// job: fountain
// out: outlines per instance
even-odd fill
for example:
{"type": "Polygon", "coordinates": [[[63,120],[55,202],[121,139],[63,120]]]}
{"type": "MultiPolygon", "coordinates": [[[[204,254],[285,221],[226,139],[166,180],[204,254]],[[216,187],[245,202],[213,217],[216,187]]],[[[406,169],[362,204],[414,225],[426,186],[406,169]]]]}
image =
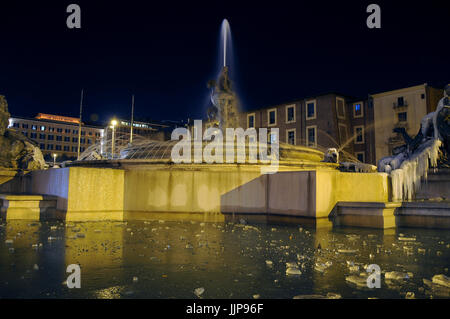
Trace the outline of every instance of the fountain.
{"type": "Polygon", "coordinates": [[[266,221],[283,218],[296,222],[310,222],[318,227],[351,226],[390,228],[397,226],[395,213],[403,203],[391,203],[392,195],[391,184],[396,185],[392,176],[385,172],[374,172],[374,166],[350,162],[339,163],[339,153],[345,145],[328,151],[326,156],[319,150],[307,147],[287,144],[267,139],[268,132],[266,128],[242,130],[238,124],[239,100],[232,86],[229,61],[230,28],[228,21],[223,20],[221,36],[223,46],[220,72],[216,80],[209,82],[212,106],[208,112],[209,125],[205,132],[201,121],[196,120],[193,127],[180,127],[174,130],[170,141],[155,141],[135,135],[131,144],[126,135],[114,141],[116,147],[112,147],[113,141],[105,139],[90,147],[80,156],[80,160],[66,164],[60,169],[33,172],[16,183],[18,192],[56,196],[58,216],[67,220],[98,220],[151,219],[219,221],[241,219],[254,219],[266,221]],[[178,160],[173,157],[181,151],[186,160],[178,160]]]}
{"type": "Polygon", "coordinates": [[[231,42],[231,33],[230,26],[227,20],[224,18],[221,29],[221,32],[223,64],[220,72],[216,80],[212,80],[208,82],[208,86],[211,90],[211,101],[213,106],[208,109],[208,120],[213,123],[213,125],[221,129],[230,128],[235,128],[239,127],[238,119],[239,109],[239,102],[236,94],[233,90],[229,72],[229,67],[227,64],[227,48],[229,48],[229,42],[231,42]]]}

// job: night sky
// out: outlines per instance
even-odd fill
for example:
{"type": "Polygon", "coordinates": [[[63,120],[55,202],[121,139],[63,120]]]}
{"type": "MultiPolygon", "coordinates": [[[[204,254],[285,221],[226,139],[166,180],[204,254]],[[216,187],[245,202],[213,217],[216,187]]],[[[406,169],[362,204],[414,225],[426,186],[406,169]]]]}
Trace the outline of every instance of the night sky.
{"type": "Polygon", "coordinates": [[[6,96],[11,114],[31,117],[40,112],[78,117],[81,88],[85,90],[84,119],[105,121],[114,115],[127,118],[130,112],[131,94],[135,94],[136,116],[160,120],[178,120],[204,117],[208,104],[207,81],[216,77],[219,68],[219,35],[221,22],[225,17],[229,20],[232,32],[234,62],[232,66],[235,85],[240,95],[244,109],[260,108],[330,91],[337,91],[351,96],[364,97],[371,93],[425,83],[442,86],[450,81],[450,1],[388,1],[294,1],[290,2],[276,1],[206,1],[83,1],[66,1],[2,1],[0,5],[0,94],[6,96]],[[66,6],[74,2],[81,6],[81,29],[68,29],[66,25],[66,6]],[[371,2],[381,5],[381,29],[368,29],[366,8],[371,2]]]}

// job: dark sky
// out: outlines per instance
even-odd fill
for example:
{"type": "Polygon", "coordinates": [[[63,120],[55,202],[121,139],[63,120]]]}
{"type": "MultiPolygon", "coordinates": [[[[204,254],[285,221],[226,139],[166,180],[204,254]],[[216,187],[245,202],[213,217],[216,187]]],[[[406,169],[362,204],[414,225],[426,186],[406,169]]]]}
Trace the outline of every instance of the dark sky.
{"type": "Polygon", "coordinates": [[[450,8],[449,1],[318,1],[269,1],[206,1],[83,1],[2,1],[0,5],[0,94],[6,95],[12,115],[33,116],[38,112],[78,116],[80,89],[85,89],[84,119],[95,118],[105,121],[114,115],[128,117],[132,92],[136,97],[136,115],[143,117],[178,120],[203,117],[208,106],[207,81],[215,77],[219,67],[218,50],[220,26],[223,18],[229,19],[232,31],[234,60],[233,69],[235,85],[239,92],[245,109],[258,108],[324,92],[337,91],[352,96],[365,97],[370,93],[424,83],[441,86],[450,81],[450,8]],[[66,27],[66,6],[74,2],[81,6],[81,30],[71,30],[66,27]],[[382,29],[368,29],[366,25],[366,6],[374,2],[381,6],[382,29]]]}

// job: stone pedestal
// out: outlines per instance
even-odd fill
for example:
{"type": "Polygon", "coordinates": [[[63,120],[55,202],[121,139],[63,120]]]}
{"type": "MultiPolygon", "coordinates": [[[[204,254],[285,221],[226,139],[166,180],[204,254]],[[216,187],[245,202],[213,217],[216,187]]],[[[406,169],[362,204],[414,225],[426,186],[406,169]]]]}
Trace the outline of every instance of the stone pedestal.
{"type": "Polygon", "coordinates": [[[401,202],[339,202],[337,205],[333,220],[333,226],[350,226],[372,228],[383,229],[396,228],[395,210],[401,206],[401,202]]]}
{"type": "Polygon", "coordinates": [[[51,218],[56,212],[56,205],[57,199],[53,196],[29,195],[14,195],[0,194],[0,201],[1,205],[0,208],[1,218],[9,220],[39,220],[42,218],[51,218]]]}

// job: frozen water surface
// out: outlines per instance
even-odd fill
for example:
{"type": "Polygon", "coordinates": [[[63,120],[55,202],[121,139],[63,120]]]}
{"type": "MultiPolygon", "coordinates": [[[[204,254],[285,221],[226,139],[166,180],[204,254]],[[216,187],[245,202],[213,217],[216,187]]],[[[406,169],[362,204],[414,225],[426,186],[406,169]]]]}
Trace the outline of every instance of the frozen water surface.
{"type": "Polygon", "coordinates": [[[403,229],[384,231],[351,228],[328,230],[319,230],[291,225],[174,222],[152,221],[66,223],[54,221],[43,222],[9,221],[0,223],[0,298],[249,298],[323,298],[327,297],[358,298],[450,298],[450,287],[446,286],[450,263],[450,233],[446,231],[418,229],[403,229]],[[380,289],[370,289],[363,285],[367,277],[366,269],[369,264],[379,264],[382,272],[380,289]],[[81,267],[81,289],[69,289],[65,284],[67,277],[66,266],[78,263],[81,267]]]}

